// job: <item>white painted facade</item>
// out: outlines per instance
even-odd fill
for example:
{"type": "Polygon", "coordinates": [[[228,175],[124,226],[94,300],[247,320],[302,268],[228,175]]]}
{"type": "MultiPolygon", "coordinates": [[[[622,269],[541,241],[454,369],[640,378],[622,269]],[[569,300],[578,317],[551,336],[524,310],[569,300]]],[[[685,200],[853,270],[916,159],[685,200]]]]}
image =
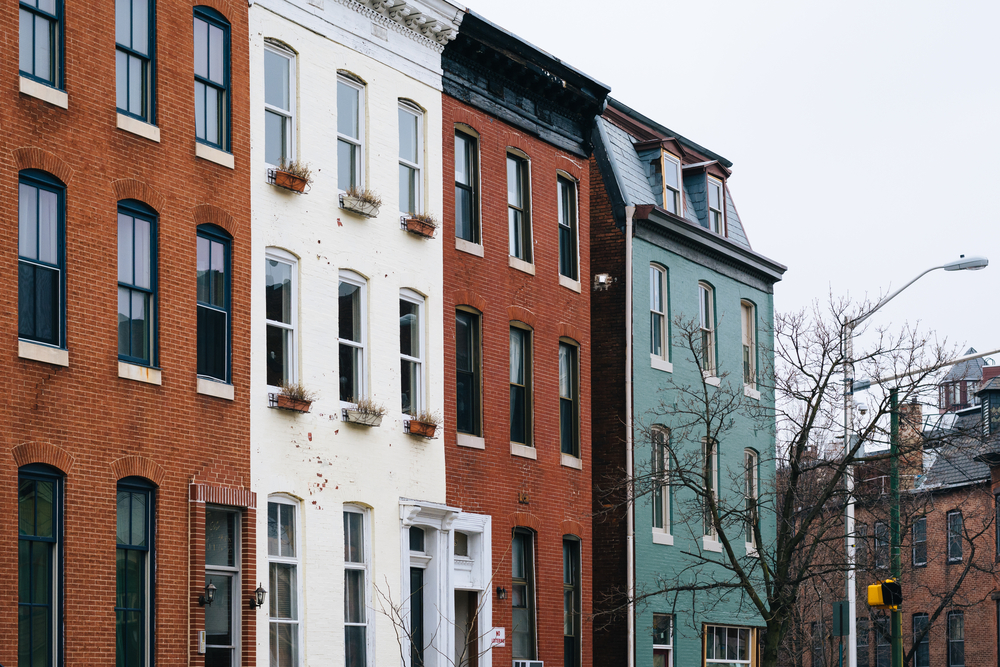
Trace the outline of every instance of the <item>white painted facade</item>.
{"type": "MultiPolygon", "coordinates": [[[[372,0],[369,6],[350,0],[256,0],[250,9],[252,182],[251,429],[253,490],[258,494],[256,577],[268,592],[264,607],[257,611],[257,665],[272,665],[271,630],[289,638],[281,646],[297,645],[290,665],[344,665],[347,634],[364,630],[367,667],[409,663],[409,645],[402,650],[388,605],[398,605],[407,619],[411,567],[425,571],[425,666],[453,665],[456,589],[480,590],[479,628],[484,638],[490,626],[490,519],[446,506],[444,439],[425,439],[405,433],[401,398],[400,297],[419,303],[420,407],[443,415],[442,240],[421,238],[400,229],[399,180],[399,100],[420,107],[419,209],[439,216],[442,209],[441,84],[440,51],[461,20],[459,8],[440,0],[372,0]],[[377,217],[367,218],[340,208],[338,185],[338,72],[346,72],[363,86],[360,139],[362,184],[380,193],[383,203],[377,217]],[[362,394],[384,405],[387,411],[379,427],[344,422],[341,395],[338,285],[342,279],[361,285],[362,394]],[[305,195],[297,195],[267,182],[265,108],[284,117],[290,132],[286,152],[312,169],[313,182],[305,195]],[[308,414],[270,408],[268,374],[269,334],[280,330],[292,343],[287,372],[317,394],[308,414]],[[266,299],[269,260],[291,266],[290,316],[269,328],[266,299]],[[289,104],[265,103],[265,51],[272,46],[290,58],[289,104]],[[361,623],[345,627],[346,580],[364,576],[365,618],[361,623]],[[269,539],[269,509],[267,499],[286,509],[278,512],[279,525],[295,524],[284,545],[269,539]],[[273,571],[294,572],[293,594],[280,595],[271,577],[273,571]],[[408,537],[411,526],[424,529],[424,552],[410,552],[408,537]],[[468,535],[469,555],[455,556],[455,531],[468,535]],[[269,613],[276,600],[289,603],[280,622],[269,613]],[[358,550],[346,555],[345,541],[363,531],[358,550]]],[[[487,652],[478,664],[491,665],[487,652]]]]}

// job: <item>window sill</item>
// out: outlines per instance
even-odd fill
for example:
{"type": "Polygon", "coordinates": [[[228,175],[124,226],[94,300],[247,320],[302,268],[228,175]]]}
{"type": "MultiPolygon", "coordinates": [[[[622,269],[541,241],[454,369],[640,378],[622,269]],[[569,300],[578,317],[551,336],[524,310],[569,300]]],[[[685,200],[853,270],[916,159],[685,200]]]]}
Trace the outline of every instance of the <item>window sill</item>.
{"type": "Polygon", "coordinates": [[[68,109],[68,94],[64,91],[52,87],[22,76],[20,78],[20,93],[36,98],[63,109],[68,109]]]}
{"type": "Polygon", "coordinates": [[[559,277],[559,282],[560,286],[564,287],[573,291],[577,293],[582,293],[581,284],[579,280],[574,280],[560,274],[559,277]]]}
{"type": "Polygon", "coordinates": [[[154,125],[123,114],[119,112],[117,115],[117,128],[131,133],[158,143],[160,142],[160,129],[154,125]]]}
{"type": "Polygon", "coordinates": [[[480,244],[475,243],[459,238],[455,238],[455,246],[456,250],[480,257],[484,257],[484,246],[480,244]]]}
{"type": "Polygon", "coordinates": [[[457,433],[457,445],[463,447],[485,450],[485,438],[463,433],[457,433]]]}
{"type": "Polygon", "coordinates": [[[229,169],[235,169],[235,158],[232,154],[196,141],[196,156],[205,160],[216,163],[229,169]]]}
{"type": "Polygon", "coordinates": [[[673,535],[661,529],[653,528],[652,533],[652,540],[654,544],[657,544],[669,546],[673,546],[674,542],[673,535]]]}
{"type": "Polygon", "coordinates": [[[535,275],[535,267],[533,263],[522,260],[513,256],[509,256],[509,265],[510,267],[526,273],[533,276],[535,275]]]}
{"type": "Polygon", "coordinates": [[[650,363],[652,368],[658,370],[673,373],[672,363],[659,356],[651,354],[650,357],[650,363]]]}
{"type": "Polygon", "coordinates": [[[234,385],[221,382],[217,380],[199,376],[197,379],[197,393],[230,401],[234,401],[234,385]]]}
{"type": "Polygon", "coordinates": [[[760,400],[761,396],[760,392],[748,385],[744,385],[744,396],[751,398],[755,400],[760,400]]]}
{"type": "Polygon", "coordinates": [[[720,542],[710,536],[705,535],[702,540],[704,550],[712,552],[721,553],[722,551],[722,546],[720,542]]]}
{"type": "Polygon", "coordinates": [[[582,459],[576,456],[564,453],[560,453],[561,458],[560,462],[562,466],[579,470],[583,470],[583,464],[582,459]]]}
{"type": "Polygon", "coordinates": [[[69,363],[68,350],[58,348],[19,339],[18,356],[22,358],[60,366],[68,367],[69,363]]]}
{"type": "Polygon", "coordinates": [[[161,370],[120,361],[118,363],[118,377],[156,385],[162,385],[161,370]]]}
{"type": "Polygon", "coordinates": [[[537,450],[533,447],[511,442],[510,445],[510,451],[511,455],[530,459],[537,460],[537,450]]]}
{"type": "Polygon", "coordinates": [[[758,551],[754,545],[750,543],[745,543],[746,555],[749,557],[759,557],[758,551]]]}
{"type": "Polygon", "coordinates": [[[715,387],[720,387],[721,381],[719,377],[713,375],[706,371],[703,371],[703,380],[705,384],[715,387]]]}

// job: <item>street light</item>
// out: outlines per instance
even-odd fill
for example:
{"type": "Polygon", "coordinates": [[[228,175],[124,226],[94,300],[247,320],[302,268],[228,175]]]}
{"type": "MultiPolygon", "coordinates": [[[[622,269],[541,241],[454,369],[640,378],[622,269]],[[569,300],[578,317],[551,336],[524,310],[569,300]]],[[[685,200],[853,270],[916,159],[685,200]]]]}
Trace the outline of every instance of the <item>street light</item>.
{"type": "MultiPolygon", "coordinates": [[[[871,310],[851,320],[845,319],[842,330],[842,347],[844,354],[844,447],[845,459],[851,447],[851,429],[853,418],[854,391],[853,372],[853,338],[854,330],[877,311],[926,274],[938,269],[947,271],[980,270],[987,267],[989,263],[988,258],[975,256],[967,258],[962,254],[959,259],[945,264],[928,268],[900,288],[880,300],[871,310]]],[[[844,477],[848,498],[845,513],[846,551],[847,558],[846,591],[849,610],[848,667],[857,667],[856,601],[855,542],[854,525],[855,505],[853,495],[854,482],[853,473],[849,466],[844,477]]],[[[895,611],[892,618],[892,667],[902,667],[901,641],[901,612],[895,611]]],[[[892,551],[896,556],[892,559],[893,573],[898,579],[900,569],[899,554],[898,502],[893,506],[892,551]]],[[[891,462],[893,473],[898,476],[897,462],[894,457],[891,462]]],[[[896,419],[894,406],[892,419],[896,419]]],[[[898,494],[898,478],[896,484],[898,494]]]]}

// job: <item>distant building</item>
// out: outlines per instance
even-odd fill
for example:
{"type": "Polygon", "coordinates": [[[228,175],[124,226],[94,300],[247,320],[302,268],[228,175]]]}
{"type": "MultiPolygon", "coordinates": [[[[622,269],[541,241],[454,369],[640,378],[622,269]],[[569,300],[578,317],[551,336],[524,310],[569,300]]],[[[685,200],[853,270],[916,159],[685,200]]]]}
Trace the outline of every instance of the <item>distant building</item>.
{"type": "MultiPolygon", "coordinates": [[[[958,363],[952,366],[949,371],[939,384],[939,411],[943,413],[959,411],[979,404],[977,389],[982,378],[983,370],[986,362],[982,357],[958,363]]],[[[976,350],[970,347],[963,356],[976,354],[976,350]]]]}

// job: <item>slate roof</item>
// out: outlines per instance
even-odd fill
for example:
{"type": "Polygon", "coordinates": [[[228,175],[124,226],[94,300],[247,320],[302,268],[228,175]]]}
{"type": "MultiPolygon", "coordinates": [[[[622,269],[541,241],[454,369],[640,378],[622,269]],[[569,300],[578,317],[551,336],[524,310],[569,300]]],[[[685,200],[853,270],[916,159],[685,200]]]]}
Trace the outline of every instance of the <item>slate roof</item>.
{"type": "Polygon", "coordinates": [[[980,393],[986,391],[995,391],[1000,390],[1000,376],[995,376],[983,384],[979,389],[977,393],[980,393]]]}
{"type": "MultiPolygon", "coordinates": [[[[982,369],[986,363],[983,358],[979,358],[961,362],[954,365],[944,377],[941,383],[955,382],[965,380],[971,380],[978,381],[982,379],[982,369]]],[[[970,347],[963,356],[968,356],[977,352],[974,348],[970,347]]]]}
{"type": "Polygon", "coordinates": [[[982,482],[990,479],[990,470],[988,465],[975,458],[995,450],[998,443],[983,442],[980,437],[981,411],[977,408],[959,413],[950,433],[934,430],[923,434],[930,439],[932,445],[935,440],[940,439],[941,445],[935,448],[937,456],[918,487],[923,490],[932,490],[936,488],[967,485],[982,482]]]}
{"type": "MultiPolygon", "coordinates": [[[[654,203],[658,199],[654,194],[646,174],[645,167],[642,163],[634,146],[637,140],[618,126],[602,117],[597,120],[602,125],[603,133],[609,140],[608,153],[615,162],[625,204],[635,206],[654,203]]],[[[752,250],[727,185],[726,192],[726,212],[729,240],[742,247],[752,250]]],[[[685,219],[696,225],[701,225],[693,206],[688,204],[685,208],[685,219]]],[[[704,197],[704,193],[692,193],[686,181],[683,186],[685,202],[694,202],[697,196],[704,197]]]]}

